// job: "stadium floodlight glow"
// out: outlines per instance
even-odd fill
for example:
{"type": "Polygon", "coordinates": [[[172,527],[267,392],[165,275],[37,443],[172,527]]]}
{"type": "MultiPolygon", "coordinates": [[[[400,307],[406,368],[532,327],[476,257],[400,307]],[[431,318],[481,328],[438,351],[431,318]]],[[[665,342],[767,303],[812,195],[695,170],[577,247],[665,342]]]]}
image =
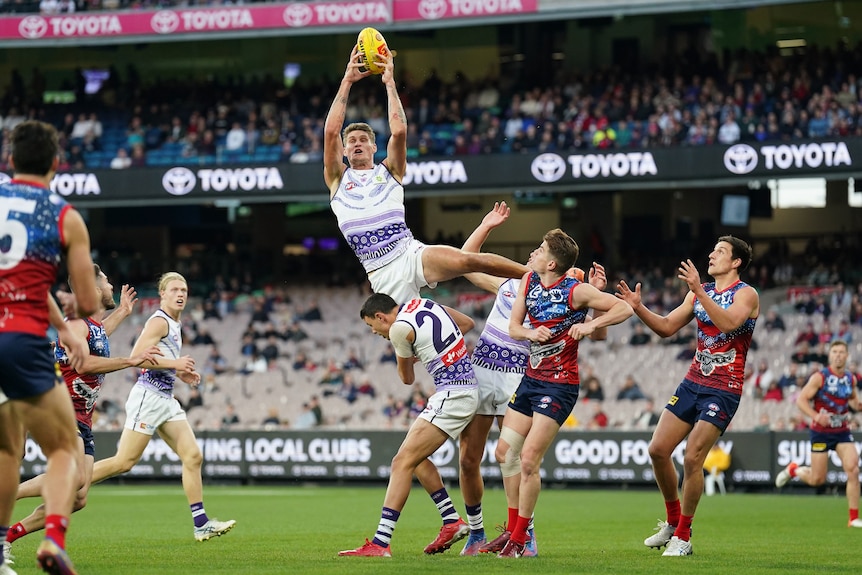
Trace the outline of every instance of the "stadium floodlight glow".
{"type": "Polygon", "coordinates": [[[796,38],[798,39],[779,40],[776,42],[776,46],[780,49],[793,48],[798,48],[807,46],[807,40],[800,38],[796,38]]]}

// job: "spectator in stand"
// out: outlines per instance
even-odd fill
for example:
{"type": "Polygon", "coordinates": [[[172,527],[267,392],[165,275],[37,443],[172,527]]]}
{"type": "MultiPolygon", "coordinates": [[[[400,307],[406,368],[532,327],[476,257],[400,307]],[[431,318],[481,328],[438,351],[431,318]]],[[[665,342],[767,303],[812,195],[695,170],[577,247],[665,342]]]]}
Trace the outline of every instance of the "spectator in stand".
{"type": "Polygon", "coordinates": [[[317,426],[317,419],[311,408],[310,404],[306,402],[302,404],[302,412],[296,420],[294,427],[296,429],[303,430],[310,429],[317,426]]]}
{"type": "Polygon", "coordinates": [[[643,324],[637,321],[634,325],[632,334],[629,339],[629,344],[633,346],[639,346],[651,343],[651,335],[645,332],[643,324]]]}
{"type": "Polygon", "coordinates": [[[646,401],[642,409],[637,413],[635,415],[632,422],[632,427],[636,429],[653,429],[658,423],[660,415],[655,410],[654,400],[651,398],[646,398],[646,401]]]}
{"type": "Polygon", "coordinates": [[[623,384],[617,395],[617,400],[640,400],[646,398],[632,374],[627,375],[623,384]]]}
{"type": "Polygon", "coordinates": [[[358,357],[356,350],[353,348],[351,348],[348,353],[348,357],[343,364],[343,369],[347,370],[356,369],[363,369],[363,363],[358,357]]]}
{"type": "Polygon", "coordinates": [[[585,379],[585,390],[584,400],[592,400],[600,402],[604,400],[604,393],[599,379],[588,370],[589,375],[585,379]]]}
{"type": "Polygon", "coordinates": [[[794,343],[797,345],[804,341],[808,343],[809,346],[816,346],[819,342],[819,336],[815,331],[813,323],[809,322],[805,327],[797,336],[794,343]]]}
{"type": "Polygon", "coordinates": [[[307,308],[300,314],[298,315],[297,319],[304,321],[321,321],[323,320],[320,308],[317,301],[313,299],[309,304],[307,308]]]}
{"type": "Polygon", "coordinates": [[[767,314],[764,325],[768,331],[778,330],[782,331],[786,331],[786,326],[784,320],[778,313],[776,309],[770,309],[767,314]]]}
{"type": "Polygon", "coordinates": [[[778,380],[778,386],[782,391],[783,395],[795,391],[797,386],[799,364],[791,361],[786,370],[778,380]]]}
{"type": "Polygon", "coordinates": [[[319,398],[315,395],[310,398],[309,405],[311,410],[315,418],[316,426],[319,426],[323,424],[324,420],[322,409],[320,405],[319,398]]]}
{"type": "Polygon", "coordinates": [[[225,413],[221,420],[221,430],[227,430],[234,426],[239,424],[240,420],[237,414],[233,405],[229,403],[225,406],[225,413]]]}
{"type": "Polygon", "coordinates": [[[736,121],[736,116],[732,113],[728,113],[718,132],[718,141],[725,145],[731,145],[736,143],[740,140],[741,134],[740,128],[736,121]]]}
{"type": "Polygon", "coordinates": [[[280,354],[280,348],[278,342],[278,336],[274,334],[270,334],[267,338],[267,343],[261,351],[261,355],[266,361],[270,368],[274,367],[280,354]]]}
{"type": "Polygon", "coordinates": [[[394,349],[389,344],[380,357],[379,363],[397,363],[397,358],[394,349]]]}
{"type": "Polygon", "coordinates": [[[286,330],[284,336],[284,340],[289,341],[299,342],[308,338],[307,334],[301,327],[298,322],[294,321],[286,330]]]}
{"type": "Polygon", "coordinates": [[[200,391],[197,387],[192,387],[189,392],[189,396],[184,406],[185,411],[188,412],[195,407],[201,407],[204,405],[203,398],[200,391]]]}
{"type": "Polygon", "coordinates": [[[772,382],[775,381],[775,376],[771,369],[767,360],[761,359],[758,363],[757,369],[746,382],[745,388],[756,397],[763,397],[763,395],[772,382]]]}
{"type": "Polygon", "coordinates": [[[272,431],[277,429],[281,427],[282,423],[281,418],[280,420],[278,409],[275,407],[270,407],[267,412],[267,416],[261,421],[261,425],[265,431],[272,431]]]}
{"type": "Polygon", "coordinates": [[[593,408],[592,406],[593,413],[591,418],[587,425],[587,429],[594,430],[607,428],[609,423],[608,415],[604,412],[601,401],[596,401],[592,402],[593,408]]]}
{"type": "Polygon", "coordinates": [[[795,351],[791,356],[791,362],[799,364],[807,364],[816,360],[816,354],[811,352],[810,345],[807,340],[803,339],[796,346],[795,351]]]}
{"type": "Polygon", "coordinates": [[[305,370],[308,371],[313,371],[317,369],[317,365],[306,356],[305,352],[299,351],[296,355],[294,359],[292,366],[295,371],[305,370]]]}
{"type": "Polygon", "coordinates": [[[231,129],[226,132],[225,150],[228,155],[235,157],[244,152],[247,145],[246,134],[240,122],[236,121],[231,124],[231,129]]]}
{"type": "Polygon", "coordinates": [[[146,153],[143,144],[132,145],[131,163],[131,167],[138,168],[145,167],[147,163],[146,160],[146,153]]]}
{"type": "Polygon", "coordinates": [[[126,169],[132,166],[132,161],[127,152],[125,148],[121,147],[117,149],[116,156],[111,160],[110,165],[110,169],[126,169]]]}
{"type": "Polygon", "coordinates": [[[191,341],[191,345],[195,346],[200,345],[211,345],[216,344],[209,332],[207,328],[203,326],[199,326],[194,337],[191,341]]]}
{"type": "Polygon", "coordinates": [[[768,387],[764,390],[762,399],[765,401],[782,401],[784,398],[782,389],[779,385],[777,381],[773,380],[769,382],[768,387]]]}

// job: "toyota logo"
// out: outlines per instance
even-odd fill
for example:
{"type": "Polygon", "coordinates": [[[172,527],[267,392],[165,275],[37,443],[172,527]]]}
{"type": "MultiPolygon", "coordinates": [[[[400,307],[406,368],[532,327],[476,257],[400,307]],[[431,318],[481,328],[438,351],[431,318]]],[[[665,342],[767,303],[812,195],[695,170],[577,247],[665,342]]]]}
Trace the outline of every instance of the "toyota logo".
{"type": "Polygon", "coordinates": [[[192,171],[184,167],[174,167],[167,171],[162,178],[163,187],[168,193],[177,196],[185,195],[193,190],[196,184],[196,176],[192,171]]]}
{"type": "Polygon", "coordinates": [[[151,19],[151,27],[156,33],[163,34],[168,34],[173,32],[178,28],[180,21],[179,16],[174,11],[168,10],[161,10],[156,12],[151,19]]]}
{"type": "Polygon", "coordinates": [[[418,6],[418,10],[422,18],[429,20],[435,20],[440,18],[446,14],[447,8],[447,4],[446,0],[421,0],[418,6]]]}
{"type": "Polygon", "coordinates": [[[758,153],[754,148],[746,144],[737,144],[727,149],[724,155],[724,162],[726,169],[732,173],[739,175],[747,174],[753,171],[757,165],[758,161],[758,153]]]}
{"type": "Polygon", "coordinates": [[[550,183],[558,181],[564,174],[566,170],[566,164],[564,159],[558,155],[553,153],[545,153],[536,157],[531,164],[531,174],[539,181],[545,183],[550,183]]]}
{"type": "Polygon", "coordinates": [[[294,3],[285,8],[283,15],[283,20],[288,26],[295,27],[301,27],[310,23],[312,19],[313,15],[312,9],[308,7],[305,3],[294,3]]]}
{"type": "Polygon", "coordinates": [[[21,20],[18,27],[20,35],[28,39],[35,39],[40,38],[45,35],[48,29],[48,25],[46,20],[40,16],[27,16],[21,20]]]}

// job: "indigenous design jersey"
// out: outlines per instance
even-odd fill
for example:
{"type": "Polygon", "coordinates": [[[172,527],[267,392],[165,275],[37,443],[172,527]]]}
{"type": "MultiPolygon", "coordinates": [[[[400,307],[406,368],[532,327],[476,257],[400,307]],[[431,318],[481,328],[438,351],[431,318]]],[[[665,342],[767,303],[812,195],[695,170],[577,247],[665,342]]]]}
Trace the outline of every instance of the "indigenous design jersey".
{"type": "MultiPolygon", "coordinates": [[[[724,333],[715,326],[696,297],[694,303],[694,314],[697,325],[697,349],[686,378],[695,383],[712,388],[726,390],[737,395],[742,395],[746,358],[756,323],[756,318],[747,318],[742,325],[730,333],[724,333]]],[[[702,286],[710,298],[724,309],[730,307],[737,292],[749,285],[741,281],[737,282],[721,292],[716,291],[714,282],[704,283],[702,286]]]]}
{"type": "MultiPolygon", "coordinates": [[[[55,358],[65,382],[75,410],[76,419],[92,429],[92,414],[101,389],[106,374],[80,374],[70,367],[66,351],[57,340],[54,349],[55,358]]],[[[102,324],[90,318],[84,319],[88,329],[87,339],[90,355],[106,358],[110,357],[110,347],[108,337],[102,324]]]]}
{"type": "Polygon", "coordinates": [[[378,164],[369,170],[356,170],[349,168],[345,170],[338,188],[331,201],[331,208],[337,219],[341,232],[368,273],[388,264],[406,251],[413,236],[406,224],[404,213],[404,189],[383,164],[378,164]]]}
{"type": "Polygon", "coordinates": [[[849,409],[849,401],[852,396],[855,383],[853,374],[849,371],[839,374],[835,373],[827,366],[819,372],[823,379],[823,383],[813,399],[813,409],[818,412],[827,411],[830,416],[830,426],[823,426],[812,421],[810,427],[811,432],[830,433],[843,433],[849,430],[848,424],[851,415],[849,409]]]}
{"type": "Polygon", "coordinates": [[[472,357],[472,364],[496,371],[514,373],[524,373],[529,355],[529,342],[516,340],[509,335],[508,328],[513,305],[517,295],[520,284],[520,279],[507,279],[498,290],[494,305],[483,330],[475,346],[472,357]]]}
{"type": "Polygon", "coordinates": [[[415,334],[413,348],[415,355],[424,365],[434,381],[437,391],[448,389],[466,389],[478,387],[463,335],[454,321],[441,305],[426,299],[414,299],[401,306],[395,321],[407,323],[415,334]]]}
{"type": "Polygon", "coordinates": [[[17,180],[0,185],[0,266],[0,332],[20,332],[45,337],[49,322],[46,302],[49,290],[55,281],[65,241],[62,235],[62,222],[70,206],[60,196],[41,186],[17,180]]]}
{"type": "MultiPolygon", "coordinates": [[[[157,345],[164,359],[171,360],[179,358],[182,346],[181,325],[160,308],[152,314],[151,318],[160,317],[167,321],[169,328],[168,334],[159,341],[157,345]]],[[[136,384],[155,391],[165,395],[172,395],[176,373],[175,369],[143,369],[136,384]]]]}
{"type": "Polygon", "coordinates": [[[543,286],[537,273],[533,271],[525,288],[527,315],[533,329],[546,326],[551,332],[551,338],[545,343],[530,342],[530,356],[525,375],[544,382],[579,385],[578,361],[578,342],[567,334],[572,325],[585,322],[588,310],[571,308],[572,291],[582,282],[564,275],[552,286],[543,286]]]}

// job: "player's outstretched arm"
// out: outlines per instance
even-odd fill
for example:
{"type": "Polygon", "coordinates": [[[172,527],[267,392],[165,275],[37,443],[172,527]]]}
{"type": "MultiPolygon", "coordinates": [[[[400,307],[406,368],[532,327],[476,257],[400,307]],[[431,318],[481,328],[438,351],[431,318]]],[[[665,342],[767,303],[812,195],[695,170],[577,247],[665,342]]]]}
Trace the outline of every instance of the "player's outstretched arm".
{"type": "Polygon", "coordinates": [[[124,284],[121,289],[120,303],[115,310],[101,321],[107,335],[110,336],[122,322],[131,315],[138,300],[136,290],[127,284],[124,284]]]}
{"type": "Polygon", "coordinates": [[[641,284],[637,283],[633,291],[625,281],[621,280],[617,287],[616,297],[628,303],[632,308],[636,316],[649,328],[661,337],[668,337],[674,334],[691,321],[695,315],[693,305],[694,295],[689,291],[681,304],[666,316],[661,316],[651,311],[643,304],[641,294],[641,284]]]}
{"type": "Polygon", "coordinates": [[[63,217],[62,222],[68,271],[72,281],[77,289],[77,307],[78,317],[87,317],[96,312],[99,304],[93,269],[93,263],[90,253],[91,247],[89,233],[81,215],[75,209],[67,209],[63,217]]]}
{"type": "Polygon", "coordinates": [[[84,361],[89,355],[89,348],[86,337],[86,333],[82,334],[77,332],[70,326],[70,322],[65,321],[57,303],[49,292],[47,295],[47,302],[49,313],[49,322],[57,331],[61,344],[65,348],[69,364],[76,371],[82,366],[84,361]]]}
{"type": "Polygon", "coordinates": [[[384,162],[390,172],[399,182],[403,181],[406,172],[407,160],[407,147],[406,143],[407,131],[407,118],[397,90],[397,86],[394,75],[394,58],[387,48],[387,55],[377,54],[378,64],[383,67],[382,79],[387,95],[390,136],[387,145],[387,156],[384,162]]]}
{"type": "Polygon", "coordinates": [[[462,334],[465,334],[475,328],[475,321],[470,317],[457,310],[454,309],[447,306],[442,306],[446,311],[458,327],[462,334]]]}
{"type": "Polygon", "coordinates": [[[324,162],[324,180],[332,195],[336,192],[345,167],[343,160],[343,145],[341,133],[345,120],[349,94],[353,83],[369,75],[368,71],[362,72],[363,67],[360,53],[357,46],[354,46],[351,53],[344,75],[326,118],[324,126],[323,158],[324,162]]]}
{"type": "MultiPolygon", "coordinates": [[[[501,225],[507,220],[510,214],[510,209],[504,201],[495,203],[493,209],[484,217],[482,221],[466,240],[462,247],[463,252],[480,253],[483,245],[492,230],[501,225]]],[[[506,279],[488,274],[478,272],[465,274],[464,277],[474,285],[483,290],[495,294],[506,279]]]]}

